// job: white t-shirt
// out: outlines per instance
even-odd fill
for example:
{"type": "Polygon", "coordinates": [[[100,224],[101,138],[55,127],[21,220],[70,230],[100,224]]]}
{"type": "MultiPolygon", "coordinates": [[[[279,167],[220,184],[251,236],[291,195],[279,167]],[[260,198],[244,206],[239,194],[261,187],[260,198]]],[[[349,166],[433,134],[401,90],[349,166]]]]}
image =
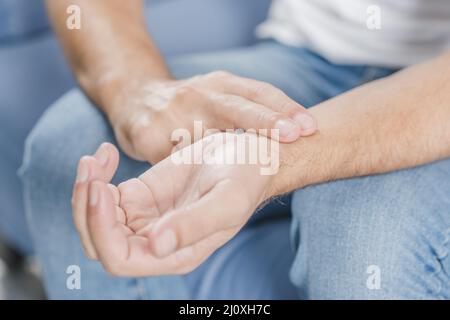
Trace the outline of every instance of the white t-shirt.
{"type": "Polygon", "coordinates": [[[268,20],[257,28],[257,36],[264,38],[273,38],[285,44],[296,46],[305,46],[317,52],[335,63],[350,64],[365,64],[394,67],[401,67],[417,63],[433,57],[450,49],[450,0],[273,0],[268,20]]]}

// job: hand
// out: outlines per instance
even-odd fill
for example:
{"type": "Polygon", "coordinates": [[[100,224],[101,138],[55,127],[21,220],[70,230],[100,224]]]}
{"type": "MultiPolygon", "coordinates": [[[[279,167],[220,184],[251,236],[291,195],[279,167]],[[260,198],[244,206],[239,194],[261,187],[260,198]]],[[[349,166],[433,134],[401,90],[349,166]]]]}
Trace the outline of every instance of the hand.
{"type": "Polygon", "coordinates": [[[317,127],[315,121],[303,107],[285,95],[282,91],[267,83],[240,77],[223,71],[219,71],[183,80],[173,80],[167,79],[156,81],[145,76],[127,77],[127,81],[120,81],[103,92],[101,104],[110,106],[106,110],[115,132],[119,144],[126,154],[137,160],[149,161],[154,164],[168,156],[176,143],[170,138],[174,130],[181,128],[189,130],[194,138],[193,129],[194,121],[202,121],[203,129],[211,128],[221,130],[238,128],[247,129],[279,129],[279,142],[293,142],[301,136],[313,135],[317,127]]]}
{"type": "MultiPolygon", "coordinates": [[[[85,156],[80,161],[72,200],[74,219],[87,255],[91,258],[99,260],[107,271],[115,275],[134,276],[142,276],[185,273],[194,269],[216,250],[233,237],[244,225],[258,206],[269,196],[268,192],[273,176],[261,174],[261,164],[226,164],[222,161],[225,155],[233,157],[239,150],[255,151],[247,146],[255,146],[255,142],[268,138],[249,134],[238,135],[221,133],[207,137],[177,152],[174,156],[181,156],[194,152],[190,163],[176,163],[176,157],[168,157],[137,178],[126,181],[117,187],[108,183],[118,166],[118,151],[112,144],[102,144],[94,156],[85,156]],[[202,152],[196,152],[198,147],[203,148],[202,152]]],[[[268,152],[269,148],[261,147],[258,152],[268,152]]]]}

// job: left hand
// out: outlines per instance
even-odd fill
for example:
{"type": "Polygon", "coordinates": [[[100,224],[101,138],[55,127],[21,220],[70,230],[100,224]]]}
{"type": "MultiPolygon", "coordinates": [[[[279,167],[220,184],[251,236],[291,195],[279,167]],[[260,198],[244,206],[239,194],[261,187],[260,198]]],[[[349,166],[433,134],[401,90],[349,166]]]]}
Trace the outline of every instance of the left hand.
{"type": "MultiPolygon", "coordinates": [[[[94,156],[83,157],[80,161],[77,179],[74,187],[73,200],[73,211],[75,223],[79,232],[87,255],[92,258],[100,260],[106,270],[114,275],[135,276],[143,276],[186,273],[196,268],[216,250],[232,238],[244,225],[258,206],[268,198],[273,176],[261,174],[262,164],[250,164],[247,158],[244,164],[221,163],[222,155],[235,156],[238,150],[256,151],[248,147],[253,142],[268,138],[248,134],[219,133],[205,138],[175,153],[154,166],[139,177],[125,182],[116,187],[108,183],[116,171],[118,163],[118,151],[112,144],[103,144],[94,156]],[[185,155],[193,150],[195,159],[203,161],[190,161],[190,163],[176,163],[173,157],[185,155]],[[203,154],[194,151],[203,146],[203,154]]],[[[269,152],[267,148],[261,152],[269,152]]]]}

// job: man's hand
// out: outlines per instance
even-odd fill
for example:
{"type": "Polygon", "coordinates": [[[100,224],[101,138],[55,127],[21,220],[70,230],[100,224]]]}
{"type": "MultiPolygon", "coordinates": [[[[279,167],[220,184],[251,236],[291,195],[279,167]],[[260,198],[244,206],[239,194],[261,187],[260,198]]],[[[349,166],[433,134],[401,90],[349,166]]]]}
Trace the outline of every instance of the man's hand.
{"type": "Polygon", "coordinates": [[[280,145],[280,168],[272,184],[271,195],[286,193],[310,185],[340,179],[384,173],[417,166],[450,157],[450,72],[439,72],[450,68],[450,52],[429,61],[407,68],[388,77],[363,85],[322,103],[309,109],[320,125],[318,133],[307,139],[299,139],[296,143],[280,145]]]}
{"type": "Polygon", "coordinates": [[[210,136],[173,154],[159,163],[137,178],[126,181],[117,187],[108,183],[114,174],[118,164],[118,151],[112,144],[102,144],[94,156],[85,156],[80,161],[72,200],[74,220],[86,253],[90,258],[99,259],[106,270],[115,275],[142,276],[185,273],[194,269],[216,250],[233,237],[243,226],[260,203],[266,199],[273,176],[261,175],[261,164],[231,164],[228,159],[236,159],[237,153],[243,150],[249,153],[243,158],[247,159],[251,152],[255,152],[254,146],[263,146],[256,151],[270,157],[268,145],[259,141],[268,139],[263,137],[249,134],[225,134],[221,133],[210,136]],[[182,164],[177,159],[192,159],[182,164]]]}
{"type": "Polygon", "coordinates": [[[46,0],[50,18],[77,79],[84,91],[107,116],[111,123],[121,148],[132,158],[156,163],[169,155],[174,143],[170,139],[173,131],[180,128],[193,129],[194,120],[203,122],[203,127],[221,130],[237,128],[248,129],[280,129],[280,142],[293,142],[301,136],[306,136],[315,132],[316,124],[313,118],[309,116],[303,107],[289,98],[280,90],[266,83],[240,77],[224,72],[217,72],[177,81],[172,78],[168,69],[155,44],[148,33],[143,15],[143,2],[139,0],[122,1],[118,0],[46,0]],[[67,6],[77,4],[83,11],[83,28],[73,31],[66,28],[65,19],[67,6]]]}
{"type": "Polygon", "coordinates": [[[181,128],[189,130],[194,138],[194,121],[201,121],[204,130],[212,128],[222,130],[238,128],[247,129],[279,129],[279,142],[293,142],[301,136],[308,136],[315,132],[317,127],[314,120],[303,107],[285,95],[282,91],[267,83],[241,77],[222,71],[218,71],[184,80],[156,80],[149,77],[139,78],[131,75],[119,84],[115,84],[116,90],[112,93],[105,94],[102,103],[108,105],[107,112],[120,146],[132,158],[156,163],[169,155],[177,141],[171,141],[171,136],[174,131],[181,128]]]}

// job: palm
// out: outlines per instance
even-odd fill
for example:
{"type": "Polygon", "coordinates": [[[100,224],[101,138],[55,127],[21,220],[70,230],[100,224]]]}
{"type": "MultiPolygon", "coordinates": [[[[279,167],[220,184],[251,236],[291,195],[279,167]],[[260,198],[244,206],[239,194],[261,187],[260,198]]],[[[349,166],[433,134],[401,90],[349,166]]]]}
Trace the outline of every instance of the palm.
{"type": "Polygon", "coordinates": [[[108,259],[100,259],[107,261],[121,261],[118,267],[113,262],[112,266],[104,265],[114,273],[117,268],[122,271],[116,273],[135,276],[187,272],[196,267],[217,249],[233,237],[243,226],[259,203],[269,178],[261,175],[256,165],[192,164],[175,164],[172,158],[168,157],[154,166],[139,177],[128,180],[117,186],[109,185],[104,188],[104,205],[102,209],[106,212],[115,212],[115,215],[92,215],[92,219],[100,217],[99,221],[91,223],[94,228],[101,224],[103,229],[97,233],[93,232],[93,237],[99,237],[104,244],[104,250],[109,252],[108,259]],[[155,245],[155,239],[166,228],[176,229],[179,247],[175,252],[161,257],[155,245]],[[109,232],[105,226],[110,225],[109,232]]]}
{"type": "Polygon", "coordinates": [[[195,174],[194,169],[199,169],[189,165],[174,166],[167,162],[162,162],[149,170],[139,177],[128,180],[117,186],[110,185],[114,195],[115,204],[117,212],[117,220],[124,223],[132,233],[145,236],[158,221],[165,215],[174,210],[198,199],[197,186],[195,182],[195,174]]]}

